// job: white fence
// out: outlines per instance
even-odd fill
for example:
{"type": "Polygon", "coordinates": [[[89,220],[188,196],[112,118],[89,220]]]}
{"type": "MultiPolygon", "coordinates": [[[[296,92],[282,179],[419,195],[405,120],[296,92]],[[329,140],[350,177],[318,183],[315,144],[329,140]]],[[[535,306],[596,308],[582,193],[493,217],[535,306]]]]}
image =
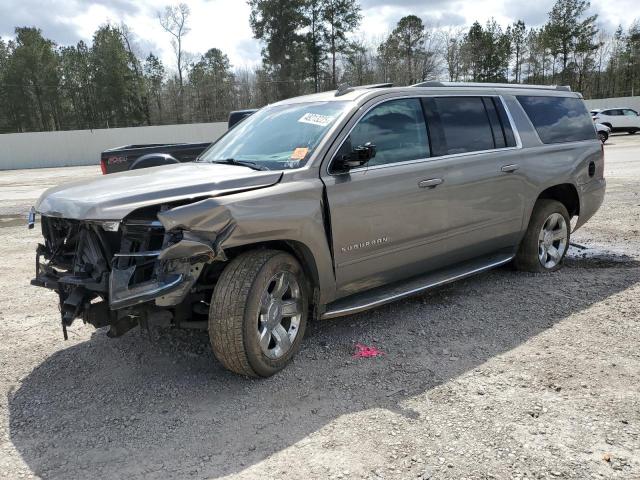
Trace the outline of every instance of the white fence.
{"type": "MultiPolygon", "coordinates": [[[[210,123],[87,130],[7,134],[0,134],[0,170],[91,165],[98,164],[101,152],[106,149],[129,144],[189,142],[201,142],[212,141],[220,137],[228,129],[225,122],[210,123]]],[[[585,100],[589,109],[597,108],[628,107],[640,111],[640,96],[585,100]]]]}
{"type": "Polygon", "coordinates": [[[635,110],[640,112],[640,96],[634,96],[632,97],[621,97],[601,99],[585,100],[586,105],[590,109],[597,109],[595,108],[603,109],[619,107],[624,107],[631,108],[635,110]]]}
{"type": "Polygon", "coordinates": [[[98,164],[102,150],[129,144],[195,142],[212,141],[220,137],[227,129],[226,122],[140,127],[69,131],[5,134],[0,135],[0,170],[91,165],[98,164]]]}

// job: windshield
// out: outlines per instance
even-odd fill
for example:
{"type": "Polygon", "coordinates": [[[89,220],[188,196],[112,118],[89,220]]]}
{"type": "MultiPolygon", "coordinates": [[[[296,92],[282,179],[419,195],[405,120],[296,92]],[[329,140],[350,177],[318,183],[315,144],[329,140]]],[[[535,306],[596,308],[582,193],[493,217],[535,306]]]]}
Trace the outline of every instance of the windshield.
{"type": "Polygon", "coordinates": [[[281,105],[263,108],[240,123],[202,154],[199,161],[208,162],[246,163],[272,170],[290,169],[303,167],[325,134],[343,112],[347,109],[349,102],[337,101],[281,105]]]}

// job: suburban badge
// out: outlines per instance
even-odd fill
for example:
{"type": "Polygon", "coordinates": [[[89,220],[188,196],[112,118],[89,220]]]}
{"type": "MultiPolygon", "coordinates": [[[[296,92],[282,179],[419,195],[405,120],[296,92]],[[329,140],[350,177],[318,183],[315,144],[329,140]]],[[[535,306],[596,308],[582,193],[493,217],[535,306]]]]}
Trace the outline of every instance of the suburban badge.
{"type": "Polygon", "coordinates": [[[342,253],[347,253],[353,251],[368,248],[390,242],[387,236],[365,242],[355,243],[341,248],[342,253]]]}

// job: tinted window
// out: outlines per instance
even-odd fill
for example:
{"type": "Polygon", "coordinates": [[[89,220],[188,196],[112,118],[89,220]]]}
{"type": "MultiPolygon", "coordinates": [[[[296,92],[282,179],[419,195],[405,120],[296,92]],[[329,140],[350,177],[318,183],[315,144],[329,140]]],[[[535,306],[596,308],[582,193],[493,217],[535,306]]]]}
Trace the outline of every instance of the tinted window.
{"type": "Polygon", "coordinates": [[[574,97],[517,96],[518,100],[528,115],[542,142],[547,144],[596,139],[596,135],[592,120],[582,100],[574,97]]]}
{"type": "Polygon", "coordinates": [[[429,157],[429,149],[424,116],[419,99],[400,99],[389,101],[375,107],[363,116],[341,148],[339,154],[346,154],[353,148],[370,142],[376,146],[376,156],[367,164],[371,166],[420,159],[429,157]]]}
{"type": "Polygon", "coordinates": [[[433,97],[433,104],[437,113],[437,122],[441,128],[446,151],[442,154],[454,154],[467,152],[487,150],[495,148],[493,133],[488,115],[481,97],[433,97]]]}
{"type": "Polygon", "coordinates": [[[483,97],[482,99],[489,119],[494,141],[494,148],[504,148],[506,145],[504,132],[501,125],[496,108],[495,104],[492,98],[488,97],[483,97]]]}
{"type": "Polygon", "coordinates": [[[638,116],[638,114],[633,110],[627,109],[623,111],[624,113],[624,115],[631,116],[638,116]]]}

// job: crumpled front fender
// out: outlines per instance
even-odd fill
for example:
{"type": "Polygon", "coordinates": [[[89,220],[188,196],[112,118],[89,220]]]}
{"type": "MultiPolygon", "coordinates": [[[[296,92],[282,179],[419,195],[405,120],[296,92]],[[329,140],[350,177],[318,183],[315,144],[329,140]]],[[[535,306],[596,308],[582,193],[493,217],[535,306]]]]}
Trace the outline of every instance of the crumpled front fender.
{"type": "Polygon", "coordinates": [[[225,260],[225,250],[270,242],[284,242],[303,246],[309,254],[304,259],[313,264],[309,269],[311,274],[315,271],[315,279],[318,287],[320,304],[330,302],[335,294],[335,277],[327,233],[328,221],[324,214],[323,185],[318,179],[283,182],[266,189],[243,192],[231,195],[205,199],[160,212],[157,216],[167,232],[182,232],[184,237],[208,243],[215,253],[215,259],[225,260]]]}

